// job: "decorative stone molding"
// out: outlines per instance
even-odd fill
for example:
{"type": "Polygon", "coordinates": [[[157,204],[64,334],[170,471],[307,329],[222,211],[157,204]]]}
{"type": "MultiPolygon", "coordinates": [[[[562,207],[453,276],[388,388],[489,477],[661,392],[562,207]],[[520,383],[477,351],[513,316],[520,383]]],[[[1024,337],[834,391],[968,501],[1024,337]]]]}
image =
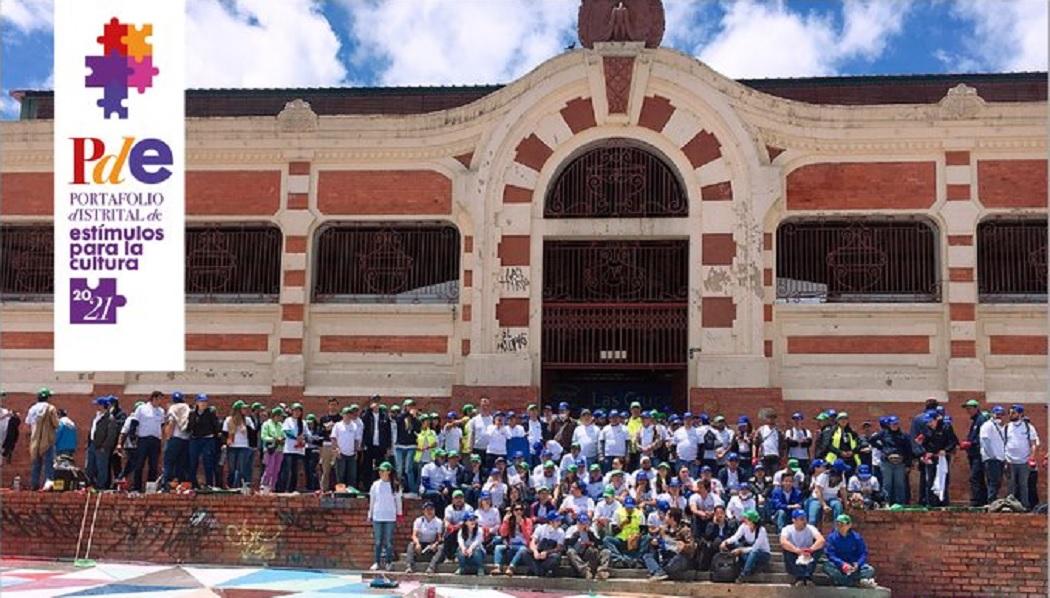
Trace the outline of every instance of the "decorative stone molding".
{"type": "Polygon", "coordinates": [[[644,42],[646,48],[656,48],[660,46],[665,31],[665,14],[662,0],[582,0],[578,16],[578,32],[581,46],[592,49],[597,42],[644,42]]]}
{"type": "Polygon", "coordinates": [[[948,90],[945,96],[939,101],[939,109],[941,117],[949,119],[957,119],[972,118],[978,115],[986,105],[985,101],[979,96],[976,89],[965,84],[960,84],[948,90]]]}
{"type": "Polygon", "coordinates": [[[312,109],[309,103],[301,99],[296,99],[287,103],[284,108],[277,116],[279,127],[281,131],[286,132],[299,133],[316,131],[318,127],[318,116],[312,109]]]}

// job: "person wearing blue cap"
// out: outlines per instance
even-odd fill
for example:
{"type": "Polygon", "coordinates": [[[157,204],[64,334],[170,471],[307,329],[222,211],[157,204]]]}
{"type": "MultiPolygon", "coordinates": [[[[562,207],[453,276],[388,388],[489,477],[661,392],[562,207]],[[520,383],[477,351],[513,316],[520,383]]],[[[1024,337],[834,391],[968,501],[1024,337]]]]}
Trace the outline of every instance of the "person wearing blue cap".
{"type": "Polygon", "coordinates": [[[463,524],[457,534],[457,542],[458,548],[456,554],[458,565],[454,575],[470,575],[485,576],[484,565],[485,549],[483,545],[484,534],[479,526],[475,513],[468,513],[464,518],[463,524]]]}
{"type": "MultiPolygon", "coordinates": [[[[463,429],[460,423],[458,415],[455,411],[449,411],[446,416],[446,421],[441,426],[438,435],[438,445],[448,454],[454,452],[458,454],[462,451],[463,437],[463,429]]],[[[435,426],[438,422],[432,422],[435,426]]]]}
{"type": "Polygon", "coordinates": [[[565,402],[560,402],[558,408],[558,413],[550,422],[548,430],[548,436],[564,448],[569,447],[574,441],[573,439],[577,422],[570,415],[570,408],[569,404],[565,402]]]}
{"type": "Polygon", "coordinates": [[[85,473],[95,488],[102,490],[109,488],[110,458],[115,448],[119,430],[113,423],[109,398],[105,396],[99,396],[93,401],[96,407],[96,413],[93,419],[88,438],[88,452],[85,473]]]}
{"type": "Polygon", "coordinates": [[[717,478],[721,486],[732,493],[731,488],[743,482],[746,482],[750,476],[744,469],[741,463],[741,456],[735,452],[731,452],[726,455],[726,465],[718,471],[717,478]]]}
{"type": "Polygon", "coordinates": [[[611,554],[609,550],[602,548],[601,541],[592,529],[590,520],[586,515],[582,515],[577,518],[576,524],[569,529],[565,537],[566,556],[572,568],[578,576],[587,580],[594,579],[597,575],[601,580],[608,577],[609,562],[611,554]],[[600,575],[604,571],[606,575],[600,575]]]}
{"type": "Polygon", "coordinates": [[[849,478],[847,485],[847,492],[850,504],[852,508],[874,509],[879,507],[884,500],[879,481],[873,474],[869,465],[861,464],[857,469],[855,474],[849,478]]]}
{"type": "Polygon", "coordinates": [[[986,502],[990,503],[998,498],[999,492],[1001,487],[1006,459],[1007,425],[1004,419],[1005,410],[1002,406],[996,405],[991,408],[989,420],[984,423],[979,433],[980,447],[986,479],[986,485],[987,489],[986,502]]]}
{"type": "Polygon", "coordinates": [[[489,470],[489,477],[484,483],[481,488],[481,493],[487,493],[491,496],[493,505],[498,509],[502,509],[508,491],[508,487],[503,478],[503,473],[498,467],[494,467],[489,470]]]}
{"type": "Polygon", "coordinates": [[[778,530],[787,527],[795,511],[801,512],[804,501],[801,490],[796,483],[794,475],[785,475],[780,478],[779,486],[773,489],[768,503],[769,511],[772,515],[778,530]]]}
{"type": "Polygon", "coordinates": [[[785,433],[785,441],[787,448],[787,458],[796,460],[801,471],[808,471],[811,456],[810,451],[813,444],[813,433],[804,426],[804,415],[800,412],[796,412],[792,414],[792,425],[785,433]]]}
{"type": "Polygon", "coordinates": [[[441,519],[436,516],[436,508],[433,502],[425,501],[422,506],[423,513],[413,521],[411,538],[408,544],[406,552],[406,573],[413,574],[417,558],[422,556],[436,561],[438,553],[443,550],[444,532],[444,525],[441,519]]]}
{"type": "Polygon", "coordinates": [[[925,473],[926,485],[920,488],[921,504],[934,507],[945,506],[949,503],[950,468],[952,456],[958,445],[958,441],[951,427],[945,424],[943,415],[935,409],[928,412],[927,424],[920,435],[916,437],[916,441],[924,452],[921,468],[925,473]]]}
{"type": "Polygon", "coordinates": [[[573,432],[572,443],[579,443],[582,456],[586,459],[588,464],[594,463],[598,462],[600,437],[600,429],[594,422],[594,418],[588,409],[582,409],[578,424],[573,432]]]}
{"type": "Polygon", "coordinates": [[[198,467],[203,465],[205,485],[209,487],[215,487],[217,482],[216,468],[218,457],[215,450],[215,438],[221,434],[221,425],[215,412],[208,408],[209,399],[206,394],[200,393],[195,398],[194,409],[189,412],[187,430],[190,436],[189,445],[189,480],[195,488],[199,488],[198,467]]]}
{"type": "Polygon", "coordinates": [[[664,441],[664,434],[661,433],[661,426],[658,426],[653,415],[652,411],[645,411],[641,413],[642,423],[638,431],[633,440],[639,451],[639,463],[643,457],[648,457],[652,461],[656,456],[664,441]]]}
{"type": "Polygon", "coordinates": [[[1020,500],[1027,510],[1033,508],[1029,491],[1029,478],[1034,460],[1035,451],[1040,442],[1038,434],[1036,430],[1024,415],[1024,406],[1019,404],[1013,404],[1009,411],[1009,422],[1006,427],[1007,434],[1005,454],[1010,475],[1009,479],[1008,492],[1020,500]]]}
{"type": "Polygon", "coordinates": [[[824,537],[816,527],[808,523],[806,513],[800,509],[793,509],[791,513],[791,525],[787,525],[782,528],[779,535],[780,545],[782,549],[786,572],[795,578],[793,585],[797,587],[802,586],[814,585],[812,578],[826,541],[824,537]]]}
{"type": "Polygon", "coordinates": [[[189,477],[189,445],[191,436],[188,431],[189,417],[191,407],[185,401],[184,394],[180,391],[176,391],[171,394],[171,403],[167,410],[164,424],[168,438],[164,446],[161,483],[159,485],[161,491],[166,491],[170,483],[177,481],[187,481],[189,477]]]}
{"type": "Polygon", "coordinates": [[[880,451],[881,455],[880,467],[882,471],[883,491],[886,500],[890,505],[897,504],[903,505],[907,503],[907,496],[908,474],[912,462],[917,455],[916,447],[913,441],[900,427],[900,419],[894,415],[888,415],[886,419],[886,429],[874,434],[870,440],[872,447],[880,451]]]}
{"type": "Polygon", "coordinates": [[[810,524],[819,526],[823,513],[828,513],[835,517],[843,513],[846,499],[846,474],[849,470],[849,466],[841,459],[829,465],[827,470],[815,476],[812,483],[813,487],[812,495],[807,501],[806,509],[808,513],[810,524]]]}
{"type": "MultiPolygon", "coordinates": [[[[733,434],[728,451],[729,455],[735,453],[738,457],[738,466],[744,479],[750,478],[752,468],[752,458],[755,451],[754,447],[755,431],[750,419],[747,415],[740,415],[737,419],[737,426],[733,434]]],[[[728,467],[728,457],[726,464],[728,467]]]]}
{"type": "Polygon", "coordinates": [[[684,467],[688,468],[691,476],[696,476],[700,465],[699,456],[699,449],[701,441],[698,430],[699,429],[691,425],[692,415],[687,412],[684,425],[676,429],[672,434],[671,441],[677,458],[675,469],[677,471],[684,467]]]}
{"type": "MultiPolygon", "coordinates": [[[[916,441],[916,457],[921,457],[922,453],[920,436],[922,436],[927,426],[931,413],[935,413],[938,405],[938,399],[934,397],[928,397],[925,402],[923,409],[911,419],[908,435],[916,441]]],[[[919,491],[918,504],[925,506],[927,505],[927,499],[925,489],[929,486],[930,482],[927,478],[927,470],[920,461],[918,466],[919,476],[919,491]]],[[[910,496],[910,487],[907,494],[910,496]]]]}
{"type": "Polygon", "coordinates": [[[633,568],[638,562],[645,548],[644,535],[644,526],[648,526],[642,509],[637,508],[636,500],[632,497],[628,497],[623,500],[622,506],[615,514],[612,523],[612,533],[603,538],[603,547],[610,552],[610,563],[617,568],[633,568]]]}
{"type": "Polygon", "coordinates": [[[536,527],[533,533],[528,552],[525,556],[526,565],[530,568],[533,575],[540,577],[554,577],[556,573],[565,545],[565,533],[561,526],[562,520],[561,516],[555,512],[548,512],[546,522],[536,527]]]}
{"type": "Polygon", "coordinates": [[[610,412],[609,423],[599,432],[600,451],[604,472],[608,472],[613,469],[612,461],[618,457],[625,462],[627,455],[629,434],[627,428],[622,422],[621,414],[616,410],[610,412]]]}

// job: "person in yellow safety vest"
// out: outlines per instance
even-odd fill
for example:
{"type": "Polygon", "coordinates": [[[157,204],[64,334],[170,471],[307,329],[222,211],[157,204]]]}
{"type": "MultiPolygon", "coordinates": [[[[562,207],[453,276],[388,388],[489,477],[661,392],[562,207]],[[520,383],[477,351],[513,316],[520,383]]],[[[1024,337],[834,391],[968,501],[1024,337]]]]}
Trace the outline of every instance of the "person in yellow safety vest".
{"type": "Polygon", "coordinates": [[[830,465],[840,458],[853,468],[860,464],[861,460],[858,451],[860,442],[858,436],[849,425],[849,415],[845,412],[839,412],[836,417],[836,427],[832,432],[825,461],[830,465]]]}
{"type": "Polygon", "coordinates": [[[629,460],[628,467],[633,470],[637,468],[640,456],[637,440],[638,435],[643,427],[643,422],[641,414],[641,405],[639,401],[635,401],[630,404],[629,411],[630,415],[627,420],[626,425],[628,437],[628,454],[629,460]]]}
{"type": "Polygon", "coordinates": [[[471,427],[466,424],[472,418],[476,411],[473,405],[468,403],[463,406],[463,416],[457,424],[463,427],[462,447],[461,454],[468,454],[472,452],[472,438],[471,427]]]}

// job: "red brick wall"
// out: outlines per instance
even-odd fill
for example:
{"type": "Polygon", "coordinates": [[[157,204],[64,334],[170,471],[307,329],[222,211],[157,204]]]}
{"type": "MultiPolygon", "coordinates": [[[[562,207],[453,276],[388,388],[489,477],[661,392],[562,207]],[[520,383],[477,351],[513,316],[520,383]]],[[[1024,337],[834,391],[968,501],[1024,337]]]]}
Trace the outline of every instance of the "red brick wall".
{"type": "Polygon", "coordinates": [[[53,215],[54,195],[53,172],[9,172],[0,175],[0,206],[4,215],[41,216],[49,216],[53,215]]]}
{"type": "Polygon", "coordinates": [[[328,170],[319,172],[317,196],[319,209],[325,214],[350,215],[429,215],[450,214],[452,202],[452,184],[449,178],[439,172],[420,170],[361,171],[344,171],[328,170]]]}
{"type": "Polygon", "coordinates": [[[839,209],[920,209],[932,206],[936,195],[935,186],[936,178],[934,162],[879,162],[875,163],[825,163],[803,166],[791,172],[787,178],[787,206],[789,210],[839,209]]]}
{"type": "Polygon", "coordinates": [[[1047,160],[978,160],[978,197],[985,206],[999,208],[1015,208],[1026,207],[1045,208],[1047,200],[1047,160]]]}
{"type": "MultiPolygon", "coordinates": [[[[203,563],[215,565],[264,564],[272,566],[362,569],[372,562],[371,527],[366,523],[367,501],[363,498],[343,498],[255,496],[201,496],[153,495],[135,498],[108,493],[102,497],[91,553],[98,559],[164,563],[203,563]]],[[[1045,596],[1047,584],[1046,549],[1046,517],[1033,515],[966,513],[904,513],[870,512],[856,514],[857,528],[865,537],[880,584],[891,588],[895,596],[951,597],[976,596],[1045,596]]],[[[2,512],[3,556],[71,559],[75,555],[77,536],[87,496],[79,493],[40,494],[4,491],[2,512]]],[[[409,523],[419,512],[418,501],[405,499],[405,520],[395,535],[395,550],[401,554],[408,540],[409,523]]]]}
{"type": "Polygon", "coordinates": [[[186,176],[186,213],[190,215],[251,215],[266,216],[275,214],[280,206],[281,171],[252,171],[218,170],[216,171],[187,171],[186,176]]]}
{"type": "Polygon", "coordinates": [[[902,513],[866,512],[856,516],[856,527],[865,539],[870,553],[870,562],[876,569],[876,577],[880,585],[891,588],[894,596],[932,598],[995,597],[1014,597],[1041,598],[1047,596],[1047,519],[1045,515],[1031,515],[955,512],[902,513]]]}

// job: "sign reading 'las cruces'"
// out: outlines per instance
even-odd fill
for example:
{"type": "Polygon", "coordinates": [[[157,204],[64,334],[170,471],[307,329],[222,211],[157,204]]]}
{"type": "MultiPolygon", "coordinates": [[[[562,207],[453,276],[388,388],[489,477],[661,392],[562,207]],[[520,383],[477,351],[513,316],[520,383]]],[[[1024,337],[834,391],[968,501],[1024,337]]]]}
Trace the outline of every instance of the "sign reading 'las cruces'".
{"type": "Polygon", "coordinates": [[[55,238],[54,363],[55,371],[181,371],[184,367],[184,40],[185,0],[146,2],[139,0],[55,0],[54,234],[55,238]]]}

